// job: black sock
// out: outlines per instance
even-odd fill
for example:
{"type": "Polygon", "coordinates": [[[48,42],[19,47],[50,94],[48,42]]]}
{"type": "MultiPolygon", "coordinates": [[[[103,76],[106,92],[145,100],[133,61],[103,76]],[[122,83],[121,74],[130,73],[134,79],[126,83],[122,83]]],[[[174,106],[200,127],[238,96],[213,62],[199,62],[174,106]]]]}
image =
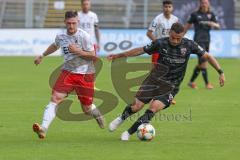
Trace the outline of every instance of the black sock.
{"type": "Polygon", "coordinates": [[[127,105],[122,114],[121,117],[122,120],[126,120],[129,116],[133,115],[135,112],[132,111],[131,104],[129,105],[127,105]]]}
{"type": "Polygon", "coordinates": [[[208,76],[207,69],[201,69],[203,78],[206,85],[209,83],[208,78],[208,76]]]}
{"type": "Polygon", "coordinates": [[[154,116],[155,114],[150,110],[146,110],[146,112],[131,126],[132,127],[128,129],[128,132],[130,135],[136,132],[139,126],[144,123],[149,123],[154,116]]]}
{"type": "Polygon", "coordinates": [[[194,81],[198,76],[200,72],[200,69],[196,66],[193,72],[193,74],[191,78],[190,82],[194,82],[194,81]]]}

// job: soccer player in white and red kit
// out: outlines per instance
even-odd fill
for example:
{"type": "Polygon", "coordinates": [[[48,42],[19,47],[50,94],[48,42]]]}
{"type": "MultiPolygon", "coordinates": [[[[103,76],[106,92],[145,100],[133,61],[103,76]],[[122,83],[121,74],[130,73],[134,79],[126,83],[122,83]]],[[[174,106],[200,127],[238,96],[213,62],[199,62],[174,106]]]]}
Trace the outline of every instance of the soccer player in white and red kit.
{"type": "Polygon", "coordinates": [[[99,20],[97,14],[90,10],[91,8],[91,1],[89,0],[81,0],[81,6],[82,10],[78,12],[79,21],[79,28],[80,28],[90,34],[91,40],[93,41],[94,45],[96,51],[99,51],[100,47],[100,41],[99,24],[99,20]]]}
{"type": "Polygon", "coordinates": [[[62,54],[64,58],[64,62],[61,73],[56,81],[54,86],[52,90],[52,94],[51,99],[48,105],[46,106],[43,117],[42,124],[40,125],[37,123],[33,124],[33,129],[37,134],[39,138],[45,138],[49,126],[53,120],[56,116],[56,110],[58,105],[73,91],[75,91],[81,104],[84,113],[92,116],[96,119],[100,127],[104,129],[104,119],[102,115],[93,103],[94,87],[94,77],[95,69],[92,61],[96,58],[94,48],[89,34],[86,32],[78,28],[78,15],[77,11],[67,11],[65,14],[65,23],[67,30],[63,33],[58,34],[55,39],[55,43],[51,44],[43,54],[39,56],[37,56],[34,62],[36,65],[40,64],[44,57],[53,53],[61,47],[62,54]]]}
{"type": "MultiPolygon", "coordinates": [[[[173,4],[171,0],[164,0],[163,3],[163,13],[160,14],[154,18],[149,27],[147,32],[147,36],[153,41],[155,41],[160,38],[169,37],[169,32],[171,28],[171,27],[174,23],[178,22],[178,18],[172,14],[173,10],[173,4]]],[[[158,58],[159,54],[157,53],[153,54],[152,55],[152,63],[155,64],[157,63],[158,58]]]]}

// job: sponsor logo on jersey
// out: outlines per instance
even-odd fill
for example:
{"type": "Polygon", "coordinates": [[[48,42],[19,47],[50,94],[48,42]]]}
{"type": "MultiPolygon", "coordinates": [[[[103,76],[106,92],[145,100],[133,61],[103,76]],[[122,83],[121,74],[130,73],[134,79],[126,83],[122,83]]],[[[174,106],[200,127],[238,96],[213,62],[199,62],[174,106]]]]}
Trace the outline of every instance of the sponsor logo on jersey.
{"type": "Polygon", "coordinates": [[[211,14],[207,14],[208,19],[211,19],[212,17],[212,15],[211,14]]]}
{"type": "Polygon", "coordinates": [[[180,51],[182,56],[185,56],[187,51],[187,49],[185,48],[181,48],[181,50],[180,51]]]}
{"type": "Polygon", "coordinates": [[[157,27],[157,23],[153,21],[152,23],[152,27],[155,28],[157,27]]]}
{"type": "Polygon", "coordinates": [[[167,49],[162,49],[164,53],[167,53],[167,49]]]}
{"type": "Polygon", "coordinates": [[[149,44],[147,44],[146,49],[148,49],[152,48],[153,44],[152,42],[149,44]]]}

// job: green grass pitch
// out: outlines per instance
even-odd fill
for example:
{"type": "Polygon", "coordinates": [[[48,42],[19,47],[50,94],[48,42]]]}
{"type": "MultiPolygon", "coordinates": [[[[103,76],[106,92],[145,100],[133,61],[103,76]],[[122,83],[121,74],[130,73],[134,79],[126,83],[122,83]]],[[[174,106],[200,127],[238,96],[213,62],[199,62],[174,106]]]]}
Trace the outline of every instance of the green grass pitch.
{"type": "MultiPolygon", "coordinates": [[[[39,140],[33,132],[31,127],[34,122],[41,122],[43,111],[45,106],[49,101],[51,91],[48,83],[48,79],[51,73],[63,60],[58,57],[47,57],[40,66],[36,67],[33,63],[33,57],[0,57],[0,160],[48,160],[52,159],[85,160],[104,160],[108,159],[119,160],[143,160],[147,159],[156,160],[162,159],[163,160],[230,160],[239,159],[240,137],[240,73],[239,69],[240,65],[240,60],[236,59],[221,59],[219,60],[223,67],[226,77],[226,84],[224,88],[220,88],[218,84],[218,75],[213,69],[209,69],[209,76],[211,81],[214,85],[215,89],[211,91],[205,89],[203,83],[202,76],[198,77],[197,83],[199,86],[199,90],[192,90],[186,85],[192,72],[192,67],[197,63],[195,59],[190,60],[186,76],[181,86],[181,91],[176,97],[177,104],[163,111],[154,118],[152,123],[156,130],[156,136],[154,140],[150,142],[140,142],[134,134],[129,142],[121,142],[119,139],[121,132],[127,129],[134,121],[129,120],[125,123],[114,133],[109,133],[107,129],[103,130],[99,129],[95,120],[76,122],[69,122],[63,121],[57,118],[50,127],[46,140],[39,140]],[[183,115],[180,120],[172,119],[171,116],[176,116],[183,115]]],[[[104,66],[97,78],[97,87],[118,96],[112,85],[110,75],[111,64],[104,59],[104,66]]],[[[117,107],[111,112],[106,115],[107,124],[121,112],[126,104],[120,99],[117,107]]],[[[77,99],[71,96],[74,101],[72,108],[72,112],[82,112],[77,99]]],[[[130,62],[148,62],[147,58],[132,58],[130,62]]]]}

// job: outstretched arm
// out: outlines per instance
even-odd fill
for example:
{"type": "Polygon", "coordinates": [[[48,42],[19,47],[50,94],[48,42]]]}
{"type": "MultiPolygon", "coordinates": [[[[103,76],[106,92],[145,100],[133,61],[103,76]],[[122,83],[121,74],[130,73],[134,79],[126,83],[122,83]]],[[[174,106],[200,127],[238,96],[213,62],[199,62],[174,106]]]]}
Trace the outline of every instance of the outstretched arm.
{"type": "Polygon", "coordinates": [[[143,54],[144,54],[144,52],[143,47],[138,47],[140,48],[135,48],[125,52],[116,54],[111,54],[107,56],[108,61],[109,60],[113,60],[118,58],[127,57],[132,57],[137,56],[143,54]]]}
{"type": "Polygon", "coordinates": [[[209,63],[210,63],[213,68],[215,68],[215,70],[219,73],[220,77],[219,78],[221,88],[223,85],[224,87],[225,80],[225,76],[222,69],[221,68],[218,62],[213,56],[208,53],[206,53],[201,57],[207,59],[209,63]]]}
{"type": "Polygon", "coordinates": [[[35,61],[34,59],[34,64],[38,65],[39,64],[43,61],[42,60],[44,57],[49,55],[53,53],[57,50],[58,50],[58,45],[57,47],[55,43],[54,43],[50,45],[42,55],[36,56],[35,61]]]}

